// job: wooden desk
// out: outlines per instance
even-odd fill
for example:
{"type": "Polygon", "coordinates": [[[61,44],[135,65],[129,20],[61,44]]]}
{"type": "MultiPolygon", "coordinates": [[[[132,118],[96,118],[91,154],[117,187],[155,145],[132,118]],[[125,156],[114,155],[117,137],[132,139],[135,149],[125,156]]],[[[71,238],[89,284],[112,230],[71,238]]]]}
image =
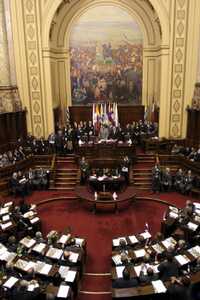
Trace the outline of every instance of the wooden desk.
{"type": "Polygon", "coordinates": [[[136,195],[134,192],[133,187],[127,187],[127,189],[123,192],[118,194],[118,199],[116,200],[105,200],[107,201],[99,200],[94,200],[94,194],[89,191],[86,186],[77,186],[75,190],[77,197],[80,198],[84,202],[89,203],[92,207],[93,212],[96,213],[97,209],[101,207],[106,208],[110,207],[114,208],[115,212],[118,212],[119,210],[120,204],[126,203],[124,202],[130,203],[134,200],[136,195]]]}

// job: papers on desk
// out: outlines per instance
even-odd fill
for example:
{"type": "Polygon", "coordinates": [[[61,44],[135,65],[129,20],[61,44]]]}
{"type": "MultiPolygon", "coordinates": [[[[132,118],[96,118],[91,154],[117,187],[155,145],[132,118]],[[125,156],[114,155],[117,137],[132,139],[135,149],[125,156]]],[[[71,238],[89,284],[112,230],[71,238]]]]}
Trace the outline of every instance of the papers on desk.
{"type": "Polygon", "coordinates": [[[199,225],[195,224],[196,223],[189,222],[187,225],[190,230],[195,231],[196,231],[199,225]]]}
{"type": "Polygon", "coordinates": [[[5,208],[1,208],[0,211],[0,215],[4,215],[9,213],[9,207],[3,207],[5,208]]]}
{"type": "Polygon", "coordinates": [[[116,266],[117,265],[121,265],[121,257],[118,253],[116,256],[115,254],[112,258],[112,259],[116,266]]]}
{"type": "Polygon", "coordinates": [[[171,206],[169,206],[170,211],[174,211],[173,212],[178,214],[178,208],[171,206]]]}
{"type": "Polygon", "coordinates": [[[78,261],[79,253],[70,252],[69,261],[75,263],[78,261]]]}
{"type": "Polygon", "coordinates": [[[28,286],[27,291],[32,292],[37,288],[39,287],[39,285],[36,281],[36,283],[30,284],[28,286]]]}
{"type": "Polygon", "coordinates": [[[63,279],[64,278],[66,277],[69,270],[69,267],[67,266],[60,266],[59,271],[58,271],[63,279]]]}
{"type": "Polygon", "coordinates": [[[70,238],[71,236],[71,234],[66,234],[68,235],[62,235],[59,239],[57,243],[65,244],[70,238]]]}
{"type": "MultiPolygon", "coordinates": [[[[139,266],[134,266],[134,270],[137,276],[138,277],[139,277],[142,267],[142,265],[137,265],[139,266]]],[[[146,270],[146,266],[147,267],[146,265],[144,269],[143,270],[145,275],[146,270]]]]}
{"type": "Polygon", "coordinates": [[[131,242],[131,244],[139,243],[138,242],[138,240],[135,235],[131,235],[133,236],[128,236],[128,237],[131,242]]]}
{"type": "Polygon", "coordinates": [[[29,261],[26,266],[24,270],[27,271],[33,268],[35,271],[36,263],[35,262],[29,261]]]}
{"type": "Polygon", "coordinates": [[[63,250],[55,248],[49,248],[49,249],[46,254],[47,257],[59,260],[61,257],[63,253],[63,250]]]}
{"type": "Polygon", "coordinates": [[[72,270],[69,270],[64,279],[65,279],[66,283],[67,282],[73,283],[76,277],[77,272],[72,270]]]}
{"type": "Polygon", "coordinates": [[[169,217],[174,218],[172,219],[177,219],[178,218],[178,214],[176,212],[172,211],[169,212],[169,217]]]}
{"type": "Polygon", "coordinates": [[[10,277],[4,284],[3,287],[9,288],[9,289],[13,287],[17,282],[19,279],[14,277],[10,277]]]}
{"type": "Polygon", "coordinates": [[[119,266],[115,268],[117,269],[116,270],[117,278],[123,278],[123,271],[125,267],[126,266],[119,266]]]}
{"type": "Polygon", "coordinates": [[[2,231],[3,230],[4,230],[9,227],[12,226],[12,222],[8,222],[4,224],[1,224],[2,231]]]}
{"type": "Polygon", "coordinates": [[[190,262],[190,259],[185,255],[176,255],[175,258],[181,266],[186,264],[190,262]]]}
{"type": "Polygon", "coordinates": [[[140,236],[142,236],[145,240],[151,238],[151,234],[147,231],[145,231],[145,232],[140,234],[140,236]]]}
{"type": "Polygon", "coordinates": [[[8,213],[6,216],[5,214],[2,218],[2,221],[5,222],[10,220],[10,215],[8,213]]]}
{"type": "Polygon", "coordinates": [[[196,245],[198,246],[193,247],[187,251],[189,252],[189,253],[196,258],[198,258],[200,255],[200,246],[196,245]]]}
{"type": "Polygon", "coordinates": [[[177,243],[173,237],[170,237],[168,238],[163,241],[162,240],[162,245],[163,243],[164,247],[168,249],[170,246],[175,245],[177,244],[175,243],[177,243]]]}
{"type": "Polygon", "coordinates": [[[36,217],[30,220],[31,224],[33,224],[39,221],[39,217],[36,217]]]}
{"type": "Polygon", "coordinates": [[[35,215],[36,213],[37,212],[29,211],[27,212],[22,216],[25,218],[29,218],[35,215]]]}
{"type": "Polygon", "coordinates": [[[18,259],[15,264],[15,267],[24,271],[25,271],[28,264],[28,262],[24,260],[20,259],[18,259]]]}
{"type": "Polygon", "coordinates": [[[80,247],[83,245],[84,241],[84,239],[79,238],[75,238],[75,244],[80,247]]]}
{"type": "Polygon", "coordinates": [[[27,248],[30,248],[34,246],[36,243],[37,242],[33,239],[30,239],[26,237],[25,237],[19,242],[27,248]]]}
{"type": "Polygon", "coordinates": [[[4,253],[6,250],[7,252],[7,248],[2,244],[0,244],[0,255],[4,253]]]}
{"type": "Polygon", "coordinates": [[[90,180],[94,180],[98,177],[96,176],[92,175],[94,176],[90,176],[89,178],[90,180]]]}
{"type": "Polygon", "coordinates": [[[41,262],[38,262],[36,266],[36,272],[37,272],[44,275],[48,275],[52,267],[52,265],[41,262]]]}
{"type": "Polygon", "coordinates": [[[13,261],[17,255],[16,253],[12,252],[5,251],[4,253],[0,255],[0,260],[3,261],[9,262],[9,263],[13,261]]]}
{"type": "Polygon", "coordinates": [[[36,204],[31,204],[30,210],[35,210],[36,208],[36,204]]]}
{"type": "Polygon", "coordinates": [[[4,207],[8,207],[12,206],[13,202],[11,201],[6,203],[5,202],[4,207]]]}
{"type": "Polygon", "coordinates": [[[58,298],[67,298],[68,297],[69,289],[71,287],[64,285],[60,285],[57,295],[58,298]]]}
{"type": "Polygon", "coordinates": [[[126,167],[122,167],[122,171],[124,172],[128,172],[128,168],[126,167]]]}
{"type": "Polygon", "coordinates": [[[116,247],[120,245],[120,240],[124,240],[126,243],[127,244],[126,238],[124,237],[119,237],[121,238],[117,238],[112,240],[113,246],[114,247],[116,247]]]}
{"type": "Polygon", "coordinates": [[[165,293],[167,289],[166,288],[161,280],[155,280],[157,281],[153,281],[151,282],[154,289],[155,293],[165,293]]]}
{"type": "Polygon", "coordinates": [[[134,253],[137,258],[144,257],[146,253],[145,249],[142,249],[134,251],[134,253]]]}
{"type": "Polygon", "coordinates": [[[164,248],[159,244],[158,243],[153,245],[152,246],[152,247],[156,253],[160,253],[164,252],[164,248]]]}
{"type": "Polygon", "coordinates": [[[38,243],[40,244],[36,244],[32,250],[39,253],[42,253],[46,247],[46,244],[44,243],[38,243]]]}
{"type": "Polygon", "coordinates": [[[194,222],[195,221],[199,223],[200,223],[200,215],[196,215],[194,218],[194,222]]]}

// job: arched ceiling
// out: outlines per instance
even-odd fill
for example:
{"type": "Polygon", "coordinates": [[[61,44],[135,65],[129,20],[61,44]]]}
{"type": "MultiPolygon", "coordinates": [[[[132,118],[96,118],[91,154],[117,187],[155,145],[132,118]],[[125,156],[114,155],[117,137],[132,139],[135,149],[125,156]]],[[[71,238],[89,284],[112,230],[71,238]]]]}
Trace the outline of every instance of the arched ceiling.
{"type": "Polygon", "coordinates": [[[116,5],[128,11],[138,23],[143,33],[144,41],[144,47],[153,48],[157,47],[161,45],[166,45],[169,40],[169,27],[167,31],[165,26],[168,26],[166,10],[162,5],[162,1],[148,0],[79,0],[48,0],[46,4],[46,17],[44,18],[43,35],[43,48],[60,49],[66,49],[70,31],[73,24],[87,9],[99,5],[116,5]],[[165,15],[165,23],[161,18],[161,14],[165,15]],[[156,8],[160,11],[158,16],[156,8]],[[158,4],[160,1],[160,6],[158,9],[158,4]],[[156,4],[156,7],[153,5],[156,4]]]}

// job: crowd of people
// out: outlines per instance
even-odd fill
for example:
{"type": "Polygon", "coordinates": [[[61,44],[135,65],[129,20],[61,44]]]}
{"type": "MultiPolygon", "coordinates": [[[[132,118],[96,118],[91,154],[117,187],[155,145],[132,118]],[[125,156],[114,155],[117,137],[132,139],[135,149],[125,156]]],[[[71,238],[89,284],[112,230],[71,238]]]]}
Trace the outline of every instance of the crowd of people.
{"type": "Polygon", "coordinates": [[[174,190],[175,191],[188,195],[193,187],[195,180],[194,176],[192,174],[191,170],[189,170],[185,172],[180,168],[175,174],[172,173],[169,167],[168,167],[164,169],[162,168],[157,164],[153,167],[152,172],[152,188],[153,192],[169,192],[174,190]]]}
{"type": "Polygon", "coordinates": [[[7,151],[1,154],[0,155],[0,168],[2,168],[16,164],[16,162],[20,161],[24,159],[25,159],[27,154],[22,146],[20,146],[16,148],[17,149],[7,151]]]}
{"type": "Polygon", "coordinates": [[[186,147],[180,146],[176,144],[172,147],[171,154],[176,155],[181,155],[185,157],[191,161],[198,162],[200,162],[200,144],[197,148],[191,147],[186,147]]]}
{"type": "Polygon", "coordinates": [[[44,170],[43,168],[35,169],[30,168],[27,172],[18,171],[13,173],[12,176],[9,181],[9,186],[11,193],[14,197],[19,196],[23,198],[28,195],[34,190],[45,190],[49,188],[50,175],[50,171],[48,170],[44,170]]]}
{"type": "Polygon", "coordinates": [[[163,283],[168,282],[167,287],[167,298],[163,299],[177,300],[180,299],[189,300],[200,299],[200,288],[199,283],[195,284],[191,284],[191,278],[193,274],[200,271],[200,266],[199,227],[188,236],[186,232],[188,230],[179,229],[179,235],[176,235],[176,228],[181,228],[194,220],[199,215],[198,210],[199,207],[195,206],[189,199],[184,208],[180,209],[173,207],[169,208],[165,215],[164,219],[165,223],[168,216],[172,217],[170,213],[176,214],[175,220],[176,226],[172,222],[170,223],[173,230],[167,235],[163,232],[157,232],[153,239],[148,231],[140,235],[135,235],[134,243],[131,245],[129,237],[119,238],[118,245],[113,244],[113,262],[115,266],[123,266],[122,276],[119,271],[118,276],[113,278],[112,285],[113,288],[124,288],[144,286],[152,283],[157,280],[161,280],[163,283]],[[193,259],[188,259],[182,264],[178,262],[178,259],[189,253],[193,253],[194,257],[193,259]],[[131,251],[138,251],[144,248],[144,253],[140,256],[130,255],[131,251]],[[116,259],[117,254],[120,259],[116,259]]]}
{"type": "Polygon", "coordinates": [[[86,244],[84,239],[78,238],[73,235],[69,229],[65,235],[52,229],[45,238],[40,230],[42,228],[38,225],[38,221],[41,226],[38,216],[36,219],[37,214],[35,205],[30,205],[21,199],[19,206],[14,206],[13,202],[3,204],[0,209],[7,210],[10,217],[8,225],[12,223],[9,228],[6,228],[0,236],[0,251],[1,255],[0,260],[0,299],[22,299],[56,299],[60,286],[66,286],[69,290],[67,299],[74,299],[77,293],[78,286],[78,282],[82,274],[85,257],[85,250],[86,244]],[[52,254],[52,250],[56,250],[61,254],[56,259],[52,254]],[[49,267],[54,271],[50,272],[42,271],[43,266],[49,267]],[[11,281],[15,280],[11,285],[11,281]],[[51,288],[48,290],[49,284],[51,288]],[[75,255],[76,259],[72,256],[75,255]]]}

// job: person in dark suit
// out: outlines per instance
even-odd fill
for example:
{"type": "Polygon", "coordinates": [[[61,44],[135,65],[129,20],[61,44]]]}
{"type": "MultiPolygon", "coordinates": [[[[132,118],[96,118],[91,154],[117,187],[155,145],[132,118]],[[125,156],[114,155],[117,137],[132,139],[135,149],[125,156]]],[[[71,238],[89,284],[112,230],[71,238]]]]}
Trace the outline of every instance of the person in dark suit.
{"type": "Polygon", "coordinates": [[[113,280],[112,287],[115,288],[127,288],[134,287],[138,286],[138,280],[135,278],[130,278],[130,272],[128,268],[125,268],[123,271],[123,278],[119,278],[114,281],[113,280]]]}
{"type": "Polygon", "coordinates": [[[29,211],[30,207],[30,205],[25,202],[24,198],[20,201],[19,208],[20,212],[23,214],[24,214],[29,211]]]}
{"type": "Polygon", "coordinates": [[[37,288],[32,291],[31,292],[27,290],[28,286],[29,283],[25,280],[21,280],[19,283],[19,285],[15,287],[14,288],[11,294],[11,300],[34,300],[38,299],[38,298],[40,294],[40,290],[41,289],[37,288]]]}
{"type": "MultiPolygon", "coordinates": [[[[170,300],[190,300],[190,278],[185,276],[179,279],[175,278],[172,278],[172,284],[168,287],[167,292],[168,295],[170,300]]],[[[194,299],[193,297],[192,299],[194,299]]]]}
{"type": "Polygon", "coordinates": [[[172,254],[171,253],[167,253],[166,256],[166,260],[162,262],[161,263],[158,267],[159,273],[160,271],[159,276],[161,280],[165,281],[170,279],[170,277],[175,276],[173,277],[178,277],[179,271],[178,266],[174,259],[172,254]]]}
{"type": "Polygon", "coordinates": [[[170,172],[170,168],[166,168],[162,175],[162,190],[165,191],[171,191],[172,185],[172,177],[170,172]]]}
{"type": "Polygon", "coordinates": [[[141,269],[139,277],[139,280],[142,285],[145,285],[151,283],[151,281],[158,280],[158,274],[154,273],[154,272],[153,268],[149,267],[148,267],[146,271],[147,274],[144,273],[144,268],[141,269]]]}

